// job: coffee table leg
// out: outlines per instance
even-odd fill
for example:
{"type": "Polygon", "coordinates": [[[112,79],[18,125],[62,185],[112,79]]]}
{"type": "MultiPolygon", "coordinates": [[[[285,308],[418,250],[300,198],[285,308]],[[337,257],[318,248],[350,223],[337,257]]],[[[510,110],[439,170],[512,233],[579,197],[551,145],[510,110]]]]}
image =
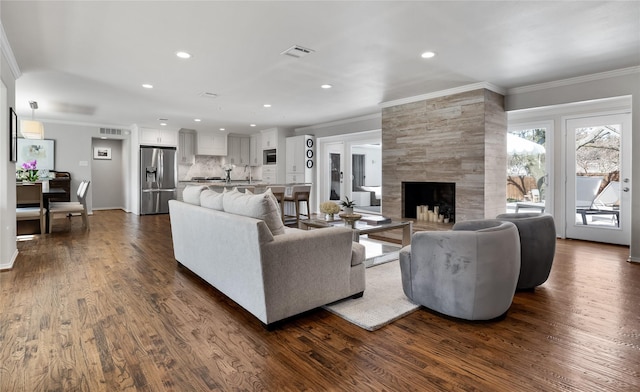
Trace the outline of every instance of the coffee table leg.
{"type": "Polygon", "coordinates": [[[402,245],[403,247],[409,245],[410,245],[411,241],[412,229],[412,222],[410,221],[409,220],[408,224],[403,227],[402,245]]]}

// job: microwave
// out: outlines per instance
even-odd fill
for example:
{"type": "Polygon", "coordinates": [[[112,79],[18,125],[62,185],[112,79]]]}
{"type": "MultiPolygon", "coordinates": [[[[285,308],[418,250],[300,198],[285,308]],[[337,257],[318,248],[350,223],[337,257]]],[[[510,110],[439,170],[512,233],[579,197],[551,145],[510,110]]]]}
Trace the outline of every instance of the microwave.
{"type": "Polygon", "coordinates": [[[272,165],[276,164],[277,159],[276,149],[270,149],[266,150],[263,150],[263,164],[266,165],[272,165]]]}

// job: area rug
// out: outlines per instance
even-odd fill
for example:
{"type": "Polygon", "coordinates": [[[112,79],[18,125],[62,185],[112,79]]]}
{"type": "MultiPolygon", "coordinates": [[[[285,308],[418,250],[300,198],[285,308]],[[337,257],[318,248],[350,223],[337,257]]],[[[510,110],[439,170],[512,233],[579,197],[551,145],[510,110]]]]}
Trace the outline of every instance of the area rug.
{"type": "Polygon", "coordinates": [[[374,331],[417,310],[421,306],[411,302],[403,293],[400,268],[398,260],[373,266],[365,269],[366,288],[363,297],[355,299],[346,299],[324,306],[323,308],[364,329],[374,331]]]}

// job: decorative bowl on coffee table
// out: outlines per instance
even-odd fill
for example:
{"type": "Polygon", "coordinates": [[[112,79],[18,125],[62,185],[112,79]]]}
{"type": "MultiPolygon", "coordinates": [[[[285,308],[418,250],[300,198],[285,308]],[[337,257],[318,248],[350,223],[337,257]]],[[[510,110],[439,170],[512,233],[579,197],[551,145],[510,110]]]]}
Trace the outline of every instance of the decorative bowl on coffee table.
{"type": "Polygon", "coordinates": [[[355,229],[355,222],[361,219],[363,215],[351,213],[353,214],[340,213],[342,214],[339,214],[339,217],[345,221],[345,225],[349,226],[353,229],[355,229]]]}

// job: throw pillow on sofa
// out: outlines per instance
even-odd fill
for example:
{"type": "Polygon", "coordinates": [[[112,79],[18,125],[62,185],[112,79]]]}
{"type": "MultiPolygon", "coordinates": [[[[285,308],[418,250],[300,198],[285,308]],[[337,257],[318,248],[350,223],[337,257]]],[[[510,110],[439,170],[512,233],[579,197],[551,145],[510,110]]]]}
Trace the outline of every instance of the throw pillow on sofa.
{"type": "Polygon", "coordinates": [[[200,205],[203,207],[213,209],[219,211],[223,211],[223,199],[224,193],[219,193],[215,191],[210,189],[205,189],[200,195],[200,205]]]}
{"type": "Polygon", "coordinates": [[[257,219],[263,220],[271,231],[272,235],[277,235],[284,234],[284,225],[281,220],[280,209],[270,189],[261,194],[247,194],[237,191],[232,191],[223,193],[223,203],[224,211],[233,214],[251,217],[257,219]]]}
{"type": "Polygon", "coordinates": [[[200,206],[200,195],[203,190],[207,189],[207,186],[193,185],[187,185],[183,191],[183,201],[190,204],[196,205],[200,206]]]}

